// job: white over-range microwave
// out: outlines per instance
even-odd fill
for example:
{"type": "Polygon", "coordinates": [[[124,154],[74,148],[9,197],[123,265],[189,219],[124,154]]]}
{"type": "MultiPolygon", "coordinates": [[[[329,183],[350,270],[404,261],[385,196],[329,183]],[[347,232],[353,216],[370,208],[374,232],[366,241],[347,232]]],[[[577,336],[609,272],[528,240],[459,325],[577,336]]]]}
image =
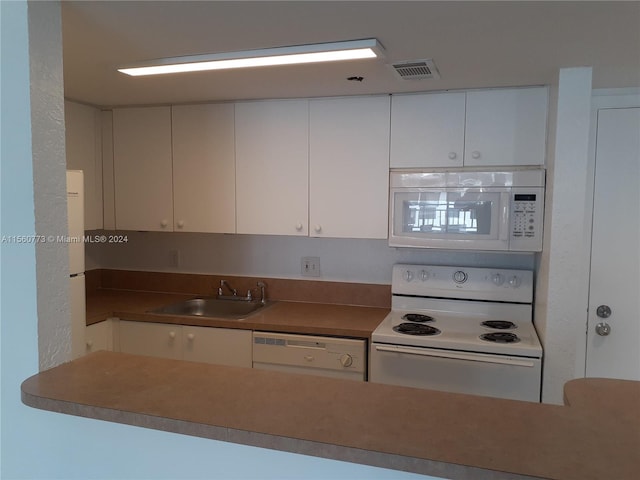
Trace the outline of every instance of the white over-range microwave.
{"type": "Polygon", "coordinates": [[[528,252],[538,252],[542,250],[545,179],[545,170],[537,168],[515,170],[475,171],[466,169],[421,171],[411,170],[392,171],[390,175],[390,201],[389,246],[401,247],[528,252]]]}

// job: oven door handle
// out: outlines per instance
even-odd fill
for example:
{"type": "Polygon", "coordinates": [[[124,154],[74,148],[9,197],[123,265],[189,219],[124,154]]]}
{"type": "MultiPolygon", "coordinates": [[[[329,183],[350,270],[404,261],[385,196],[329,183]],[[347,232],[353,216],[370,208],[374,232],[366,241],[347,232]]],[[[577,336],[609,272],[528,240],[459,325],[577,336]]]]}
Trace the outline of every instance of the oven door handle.
{"type": "Polygon", "coordinates": [[[464,352],[445,352],[427,349],[414,349],[405,347],[391,346],[375,345],[375,350],[383,352],[404,353],[408,354],[431,357],[437,357],[441,358],[462,360],[511,365],[526,367],[534,367],[536,362],[528,360],[503,357],[487,354],[477,354],[464,352]]]}

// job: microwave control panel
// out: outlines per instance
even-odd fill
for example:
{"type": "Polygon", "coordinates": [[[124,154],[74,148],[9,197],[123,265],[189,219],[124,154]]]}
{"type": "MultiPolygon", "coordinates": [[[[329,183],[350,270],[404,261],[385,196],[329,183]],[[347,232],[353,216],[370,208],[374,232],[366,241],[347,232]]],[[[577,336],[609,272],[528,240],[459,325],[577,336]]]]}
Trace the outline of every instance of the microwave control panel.
{"type": "Polygon", "coordinates": [[[521,251],[542,251],[542,238],[544,194],[542,189],[527,189],[513,188],[511,207],[510,238],[510,250],[521,251]]]}

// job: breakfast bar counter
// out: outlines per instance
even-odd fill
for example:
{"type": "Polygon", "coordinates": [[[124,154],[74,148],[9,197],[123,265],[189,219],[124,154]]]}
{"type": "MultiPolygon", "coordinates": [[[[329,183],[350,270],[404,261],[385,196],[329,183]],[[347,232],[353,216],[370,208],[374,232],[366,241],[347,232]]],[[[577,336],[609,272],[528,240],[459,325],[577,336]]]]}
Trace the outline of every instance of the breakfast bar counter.
{"type": "Polygon", "coordinates": [[[543,478],[563,480],[636,479],[640,470],[640,382],[593,379],[571,380],[565,387],[566,406],[539,404],[295,374],[221,366],[100,351],[32,376],[22,384],[22,402],[34,408],[207,438],[455,479],[500,479],[543,478]]]}

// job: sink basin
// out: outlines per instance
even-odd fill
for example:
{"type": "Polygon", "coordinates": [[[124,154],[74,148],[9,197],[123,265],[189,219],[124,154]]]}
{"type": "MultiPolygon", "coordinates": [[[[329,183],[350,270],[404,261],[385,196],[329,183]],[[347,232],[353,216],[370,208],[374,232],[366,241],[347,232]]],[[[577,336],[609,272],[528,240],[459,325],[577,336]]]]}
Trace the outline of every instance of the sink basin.
{"type": "Polygon", "coordinates": [[[190,299],[149,311],[155,314],[179,315],[192,316],[242,319],[270,304],[268,301],[266,305],[259,302],[220,299],[212,297],[190,299]]]}

